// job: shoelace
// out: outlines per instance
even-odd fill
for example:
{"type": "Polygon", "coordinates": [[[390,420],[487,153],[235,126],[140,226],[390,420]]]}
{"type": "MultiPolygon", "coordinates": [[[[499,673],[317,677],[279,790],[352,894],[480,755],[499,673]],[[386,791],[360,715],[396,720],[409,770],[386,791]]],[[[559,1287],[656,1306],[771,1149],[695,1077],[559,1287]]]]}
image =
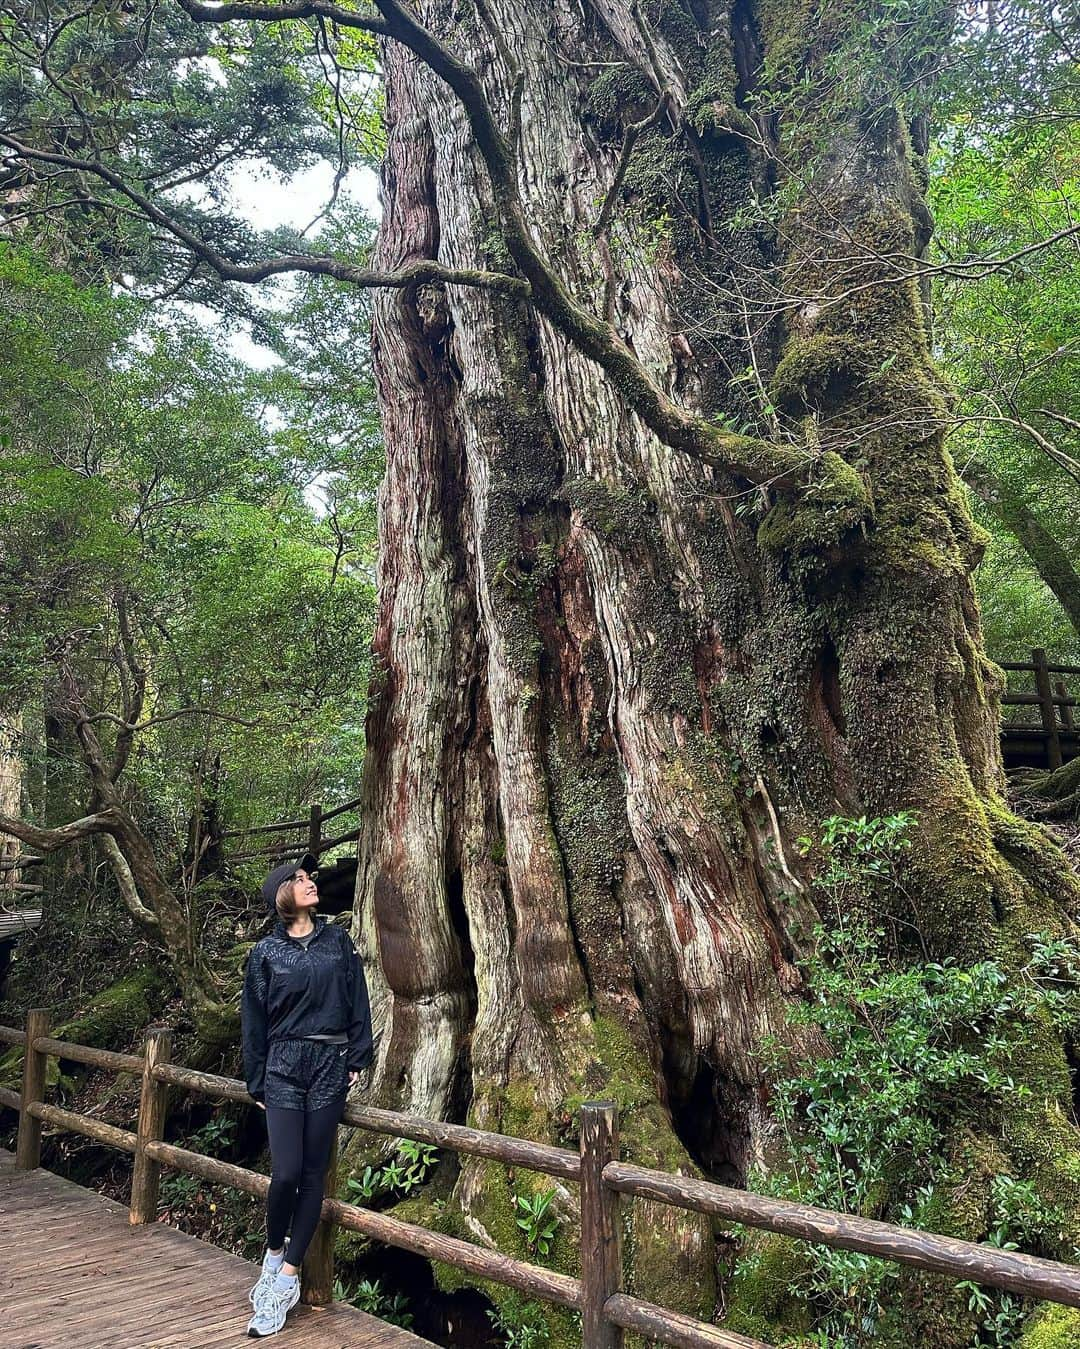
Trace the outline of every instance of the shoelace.
{"type": "Polygon", "coordinates": [[[286,1300],[290,1295],[290,1291],[276,1289],[273,1282],[269,1282],[256,1292],[254,1305],[257,1312],[263,1310],[267,1304],[286,1300]]]}

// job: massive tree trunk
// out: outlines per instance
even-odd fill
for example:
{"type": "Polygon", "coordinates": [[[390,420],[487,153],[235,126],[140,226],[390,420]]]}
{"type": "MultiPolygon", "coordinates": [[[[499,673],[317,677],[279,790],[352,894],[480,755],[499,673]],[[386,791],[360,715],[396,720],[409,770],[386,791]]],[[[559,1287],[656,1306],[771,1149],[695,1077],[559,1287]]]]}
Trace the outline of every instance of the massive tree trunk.
{"type": "MultiPolygon", "coordinates": [[[[746,488],[657,440],[627,409],[617,386],[521,301],[456,286],[380,294],[374,347],[388,451],[381,503],[380,602],[359,872],[357,937],[367,957],[381,1038],[373,1094],[390,1104],[534,1137],[571,1138],[576,1103],[611,1096],[620,1103],[626,1152],[648,1165],[691,1167],[736,1184],[767,1154],[768,1116],[758,1052],[764,1034],[791,1038],[786,1012],[802,990],[797,964],[817,916],[794,840],[830,813],[918,811],[903,909],[887,915],[901,943],[914,924],[929,949],[965,960],[1018,951],[1024,932],[1067,927],[1077,894],[1053,849],[1004,810],[997,716],[1000,674],[984,655],[970,574],[982,551],[942,442],[945,399],[930,360],[917,282],[881,285],[886,255],[918,255],[929,234],[909,128],[897,113],[839,116],[810,190],[777,233],[735,217],[783,181],[746,138],[761,131],[741,109],[764,56],[799,47],[799,21],[763,3],[667,5],[649,36],[630,0],[492,0],[464,7],[423,0],[416,11],[481,78],[498,115],[511,120],[514,57],[522,73],[519,180],[531,229],[569,288],[612,321],[669,394],[712,417],[779,419],[791,434],[839,451],[868,483],[873,521],[855,531],[829,501],[746,488]],[[592,231],[616,171],[626,127],[651,115],[662,89],[670,102],[638,139],[609,236],[592,231]],[[761,322],[777,286],[804,299],[761,322]],[[760,379],[776,410],[760,412],[745,391],[760,379]]],[[[460,103],[427,67],[391,43],[384,52],[389,136],[378,264],[388,269],[431,256],[452,267],[505,267],[488,182],[460,103]]],[[[715,1264],[709,1224],[681,1213],[638,1206],[631,1240],[633,1288],[675,1306],[712,1314],[715,1264]]],[[[445,1218],[471,1237],[514,1248],[513,1181],[492,1164],[465,1162],[445,1218]]],[[[1056,1146],[1075,1144],[1061,1114],[1056,1146]]]]}

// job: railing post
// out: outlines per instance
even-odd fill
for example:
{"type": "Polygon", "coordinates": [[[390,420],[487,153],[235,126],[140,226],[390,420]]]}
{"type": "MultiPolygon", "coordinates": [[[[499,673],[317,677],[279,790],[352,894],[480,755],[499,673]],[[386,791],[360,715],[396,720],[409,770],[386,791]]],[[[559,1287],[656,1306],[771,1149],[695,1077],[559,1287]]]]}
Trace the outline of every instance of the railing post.
{"type": "Polygon", "coordinates": [[[1059,735],[1057,718],[1045,649],[1038,648],[1033,650],[1032,656],[1040,705],[1042,723],[1047,743],[1047,760],[1050,771],[1061,767],[1063,762],[1059,735]]]}
{"type": "Polygon", "coordinates": [[[148,1031],[144,1047],[144,1062],[137,1127],[135,1156],[132,1179],[129,1221],[134,1225],[153,1223],[157,1216],[160,1165],[146,1154],[146,1144],[151,1141],[163,1141],[167,1106],[168,1085],[154,1078],[154,1066],[171,1061],[172,1033],[169,1028],[157,1026],[148,1031]]]}
{"type": "Polygon", "coordinates": [[[48,1010],[38,1008],[28,1010],[26,1024],[27,1041],[25,1046],[18,1132],[16,1150],[16,1167],[25,1170],[36,1169],[40,1164],[42,1122],[28,1114],[31,1103],[43,1101],[46,1081],[47,1055],[34,1050],[34,1040],[49,1035],[50,1015],[48,1010]]]}
{"type": "MultiPolygon", "coordinates": [[[[335,1223],[321,1219],[308,1247],[302,1266],[301,1299],[305,1305],[321,1306],[332,1302],[334,1282],[334,1249],[335,1223]]],[[[336,1198],[338,1151],[336,1131],[324,1183],[324,1195],[336,1198]]]]}
{"type": "Polygon", "coordinates": [[[603,1183],[602,1172],[610,1161],[618,1161],[618,1118],[616,1105],[609,1102],[583,1104],[580,1116],[581,1198],[582,1337],[585,1349],[622,1349],[623,1330],[607,1320],[604,1309],[607,1298],[622,1291],[622,1234],[619,1196],[603,1183]]]}
{"type": "Polygon", "coordinates": [[[313,804],[310,809],[308,840],[308,850],[317,860],[321,851],[321,832],[323,808],[321,804],[313,804]]]}

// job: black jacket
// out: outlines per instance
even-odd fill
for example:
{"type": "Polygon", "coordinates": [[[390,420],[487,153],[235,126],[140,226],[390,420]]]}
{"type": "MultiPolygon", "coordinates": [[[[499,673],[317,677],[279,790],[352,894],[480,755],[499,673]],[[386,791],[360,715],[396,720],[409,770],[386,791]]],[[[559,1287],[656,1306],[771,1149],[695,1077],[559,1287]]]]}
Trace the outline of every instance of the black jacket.
{"type": "Polygon", "coordinates": [[[254,946],[248,956],[241,1006],[244,1067],[248,1092],[258,1100],[263,1096],[268,1045],[280,1040],[301,1039],[315,1034],[348,1034],[348,1069],[361,1070],[372,1061],[372,1036],[368,995],[362,965],[346,930],[318,915],[315,919],[316,930],[307,947],[290,937],[282,922],[254,946]]]}

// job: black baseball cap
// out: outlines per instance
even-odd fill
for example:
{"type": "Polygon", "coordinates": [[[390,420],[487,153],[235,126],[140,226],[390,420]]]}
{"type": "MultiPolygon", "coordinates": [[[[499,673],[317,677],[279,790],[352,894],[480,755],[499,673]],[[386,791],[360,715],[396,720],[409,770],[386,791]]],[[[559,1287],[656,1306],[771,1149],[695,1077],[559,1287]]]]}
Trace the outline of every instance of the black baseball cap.
{"type": "Polygon", "coordinates": [[[318,858],[307,852],[299,860],[284,863],[272,870],[262,885],[261,892],[269,912],[274,912],[277,892],[281,885],[298,871],[304,869],[312,879],[318,874],[318,858]]]}

